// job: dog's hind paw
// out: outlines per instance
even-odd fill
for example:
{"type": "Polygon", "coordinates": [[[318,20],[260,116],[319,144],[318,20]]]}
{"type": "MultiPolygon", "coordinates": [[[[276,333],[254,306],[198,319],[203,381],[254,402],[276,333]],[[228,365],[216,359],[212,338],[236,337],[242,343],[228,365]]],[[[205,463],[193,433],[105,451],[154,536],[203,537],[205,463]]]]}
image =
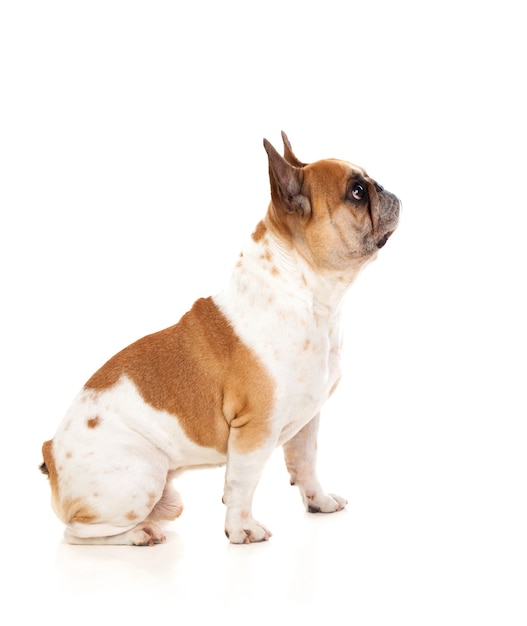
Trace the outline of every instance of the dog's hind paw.
{"type": "Polygon", "coordinates": [[[151,522],[147,521],[138,525],[129,532],[129,535],[133,545],[140,546],[152,546],[158,543],[162,543],[166,541],[166,536],[158,526],[151,522]]]}

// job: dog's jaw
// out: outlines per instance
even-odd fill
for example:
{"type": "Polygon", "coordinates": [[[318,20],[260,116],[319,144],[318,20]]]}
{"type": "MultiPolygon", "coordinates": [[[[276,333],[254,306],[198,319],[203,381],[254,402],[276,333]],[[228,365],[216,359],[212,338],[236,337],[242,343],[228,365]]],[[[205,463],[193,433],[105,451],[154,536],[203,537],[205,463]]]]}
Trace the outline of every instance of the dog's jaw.
{"type": "Polygon", "coordinates": [[[389,238],[390,238],[394,231],[389,231],[377,241],[377,248],[379,249],[383,248],[386,244],[389,238]]]}

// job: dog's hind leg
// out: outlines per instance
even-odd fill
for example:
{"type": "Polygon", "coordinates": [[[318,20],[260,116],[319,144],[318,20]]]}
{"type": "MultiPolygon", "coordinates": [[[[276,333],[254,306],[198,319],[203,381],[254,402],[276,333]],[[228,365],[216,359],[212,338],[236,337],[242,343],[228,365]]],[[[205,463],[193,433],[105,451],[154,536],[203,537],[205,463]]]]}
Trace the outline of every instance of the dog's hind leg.
{"type": "Polygon", "coordinates": [[[66,523],[65,540],[69,543],[78,544],[149,545],[165,542],[165,535],[156,522],[162,520],[175,519],[182,511],[181,500],[168,481],[166,469],[161,473],[161,469],[149,466],[131,476],[129,470],[125,474],[116,471],[111,475],[106,475],[106,481],[98,483],[97,492],[70,501],[67,510],[63,510],[62,517],[66,523]]]}
{"type": "Polygon", "coordinates": [[[124,528],[105,523],[83,524],[73,522],[67,525],[65,533],[65,539],[68,543],[80,545],[87,544],[122,545],[151,546],[157,543],[162,543],[167,539],[160,527],[153,522],[174,520],[182,513],[183,507],[180,495],[171,485],[170,474],[161,497],[155,505],[145,521],[129,528],[124,528]]]}
{"type": "Polygon", "coordinates": [[[180,516],[183,511],[183,506],[180,494],[175,490],[171,482],[172,474],[169,473],[165,487],[161,497],[155,505],[147,519],[154,522],[163,520],[168,521],[174,520],[180,516]]]}

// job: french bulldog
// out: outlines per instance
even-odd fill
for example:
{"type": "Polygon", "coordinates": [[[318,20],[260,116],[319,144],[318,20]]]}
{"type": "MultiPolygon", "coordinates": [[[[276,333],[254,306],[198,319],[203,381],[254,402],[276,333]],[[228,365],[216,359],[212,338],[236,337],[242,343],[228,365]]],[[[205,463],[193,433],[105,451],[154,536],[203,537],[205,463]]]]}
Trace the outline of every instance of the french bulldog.
{"type": "Polygon", "coordinates": [[[180,516],[183,502],[171,483],[180,471],[205,466],[226,465],[223,501],[226,507],[225,534],[235,544],[266,541],[272,533],[252,516],[252,498],[267,460],[278,445],[282,446],[292,485],[297,485],[307,511],[329,513],[341,510],[347,503],[343,497],[324,491],[316,474],[316,444],[320,410],[340,382],[341,325],[340,312],[343,297],[361,270],[376,257],[398,225],[400,201],[368,175],[364,169],[344,160],[326,159],[309,164],[298,161],[284,132],[284,157],[265,139],[264,146],[268,156],[271,199],[266,213],[255,229],[239,257],[225,288],[217,296],[198,299],[176,325],[140,339],[115,355],[87,381],[69,409],[52,440],[44,442],[41,470],[49,476],[54,511],[65,525],[65,541],[76,544],[152,545],[166,540],[160,523],[180,516]]]}

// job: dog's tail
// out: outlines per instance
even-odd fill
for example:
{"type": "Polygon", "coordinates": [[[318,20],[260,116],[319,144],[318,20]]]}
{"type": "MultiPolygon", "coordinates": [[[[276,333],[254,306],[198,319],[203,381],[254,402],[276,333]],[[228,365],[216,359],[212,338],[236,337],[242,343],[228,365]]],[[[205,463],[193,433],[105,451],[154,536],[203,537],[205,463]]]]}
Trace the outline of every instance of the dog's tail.
{"type": "Polygon", "coordinates": [[[42,449],[43,461],[39,468],[42,473],[48,477],[52,494],[52,502],[58,502],[58,479],[53,451],[53,440],[44,442],[42,449]]]}
{"type": "Polygon", "coordinates": [[[63,506],[60,500],[59,495],[58,477],[53,449],[53,440],[45,441],[42,447],[42,451],[43,461],[39,468],[42,473],[48,477],[51,490],[51,500],[52,508],[60,519],[66,522],[69,521],[65,516],[63,512],[63,506]]]}
{"type": "Polygon", "coordinates": [[[51,480],[54,473],[55,464],[54,461],[53,450],[52,452],[53,440],[44,442],[42,449],[43,463],[38,467],[43,474],[48,476],[51,480]]]}

